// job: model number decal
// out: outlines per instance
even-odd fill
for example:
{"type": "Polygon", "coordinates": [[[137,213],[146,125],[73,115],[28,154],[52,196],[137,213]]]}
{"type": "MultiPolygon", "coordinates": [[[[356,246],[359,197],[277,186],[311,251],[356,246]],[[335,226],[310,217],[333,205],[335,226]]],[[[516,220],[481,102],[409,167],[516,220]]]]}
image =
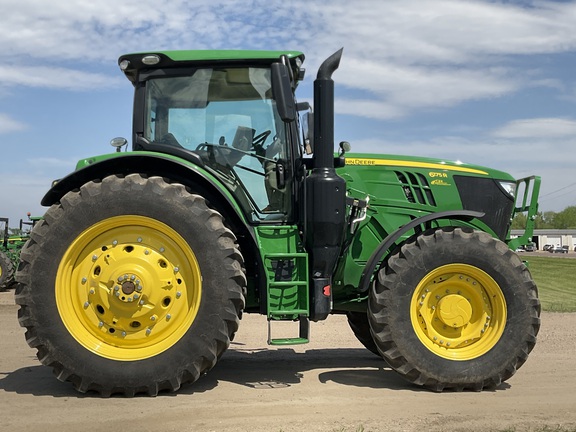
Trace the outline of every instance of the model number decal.
{"type": "Polygon", "coordinates": [[[448,176],[446,173],[442,172],[429,172],[428,175],[433,178],[448,178],[448,176]]]}

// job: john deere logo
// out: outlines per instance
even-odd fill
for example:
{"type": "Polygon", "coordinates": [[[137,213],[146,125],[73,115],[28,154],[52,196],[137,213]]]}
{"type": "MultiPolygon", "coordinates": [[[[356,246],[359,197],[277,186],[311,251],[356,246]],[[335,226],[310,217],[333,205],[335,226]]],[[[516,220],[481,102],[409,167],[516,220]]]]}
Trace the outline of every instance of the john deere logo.
{"type": "Polygon", "coordinates": [[[436,179],[432,181],[431,180],[431,184],[437,186],[450,186],[451,184],[441,179],[436,179]]]}

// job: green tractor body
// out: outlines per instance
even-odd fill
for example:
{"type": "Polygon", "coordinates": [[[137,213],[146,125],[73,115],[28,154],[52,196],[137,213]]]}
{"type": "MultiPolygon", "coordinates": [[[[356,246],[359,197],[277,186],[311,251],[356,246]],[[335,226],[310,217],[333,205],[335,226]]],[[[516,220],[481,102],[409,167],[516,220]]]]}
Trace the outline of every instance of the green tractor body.
{"type": "Polygon", "coordinates": [[[515,179],[507,173],[475,165],[428,158],[350,153],[347,142],[334,154],[334,83],[331,77],[340,62],[341,50],[322,63],[314,84],[314,113],[308,103],[297,103],[294,93],[304,74],[302,52],[257,51],[176,51],[124,55],[118,63],[135,88],[132,151],[121,151],[127,140],[113,139],[116,152],[80,160],[74,172],[56,182],[41,202],[50,208],[21,255],[18,296],[24,326],[42,361],[57,370],[59,379],[71,381],[78,390],[131,395],[178,389],[182,383],[194,381],[214,365],[236,332],[242,312],[267,315],[270,345],[308,343],[310,321],[324,320],[331,314],[346,314],[356,338],[409,381],[435,390],[492,388],[509,378],[524,361],[535,343],[540,309],[536,287],[525,265],[512,250],[531,241],[540,178],[515,179]],[[516,212],[527,213],[528,226],[522,238],[510,239],[510,223],[516,212]],[[274,324],[280,321],[295,322],[295,335],[274,337],[274,324]],[[52,326],[37,326],[36,322],[52,322],[52,326]]]}

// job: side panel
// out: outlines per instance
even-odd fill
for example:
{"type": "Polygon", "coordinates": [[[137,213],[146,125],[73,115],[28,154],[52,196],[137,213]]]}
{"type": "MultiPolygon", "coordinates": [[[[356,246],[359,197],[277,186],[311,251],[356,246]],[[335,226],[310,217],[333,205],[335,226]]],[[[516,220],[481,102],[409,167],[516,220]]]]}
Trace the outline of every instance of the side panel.
{"type": "Polygon", "coordinates": [[[408,223],[423,216],[448,212],[480,212],[486,214],[479,219],[475,219],[446,216],[440,219],[428,222],[425,226],[410,230],[397,239],[387,253],[391,252],[396,246],[423,228],[442,226],[466,226],[486,232],[505,241],[508,231],[515,199],[506,193],[498,182],[514,183],[513,178],[505,173],[484,168],[429,159],[425,160],[400,156],[372,155],[347,155],[346,166],[337,171],[347,182],[348,195],[354,198],[369,201],[366,218],[353,233],[349,233],[334,277],[334,311],[363,310],[366,293],[359,292],[358,287],[366,264],[383,239],[408,223]],[[473,196],[465,195],[470,189],[466,180],[483,182],[482,199],[474,200],[473,196]]]}

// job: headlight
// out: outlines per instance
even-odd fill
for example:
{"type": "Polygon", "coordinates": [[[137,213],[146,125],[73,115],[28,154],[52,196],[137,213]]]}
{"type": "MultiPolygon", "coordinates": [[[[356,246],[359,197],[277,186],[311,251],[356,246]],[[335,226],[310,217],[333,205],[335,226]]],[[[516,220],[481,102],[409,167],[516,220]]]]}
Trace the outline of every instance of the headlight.
{"type": "Polygon", "coordinates": [[[502,188],[510,197],[514,198],[516,193],[516,183],[514,182],[499,181],[499,184],[502,188]]]}

